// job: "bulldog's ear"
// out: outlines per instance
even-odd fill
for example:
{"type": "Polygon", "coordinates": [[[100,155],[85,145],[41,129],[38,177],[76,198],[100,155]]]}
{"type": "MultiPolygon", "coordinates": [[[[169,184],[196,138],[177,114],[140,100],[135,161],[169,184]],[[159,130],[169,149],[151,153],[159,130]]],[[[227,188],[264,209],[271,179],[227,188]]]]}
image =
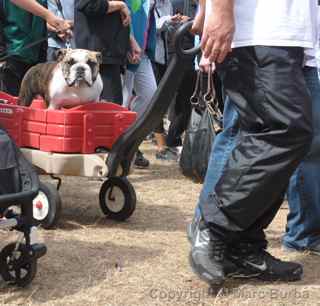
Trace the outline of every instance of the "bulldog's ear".
{"type": "Polygon", "coordinates": [[[58,62],[62,60],[66,54],[67,53],[67,49],[60,49],[55,52],[56,61],[58,61],[58,62]]]}
{"type": "Polygon", "coordinates": [[[101,52],[97,52],[95,53],[97,62],[100,66],[102,63],[102,53],[101,52]]]}

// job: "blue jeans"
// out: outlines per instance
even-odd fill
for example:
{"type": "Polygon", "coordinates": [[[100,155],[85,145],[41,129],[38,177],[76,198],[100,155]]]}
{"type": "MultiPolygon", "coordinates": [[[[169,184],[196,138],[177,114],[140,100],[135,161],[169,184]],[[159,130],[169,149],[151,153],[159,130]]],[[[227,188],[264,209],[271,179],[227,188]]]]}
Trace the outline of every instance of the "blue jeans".
{"type": "MultiPolygon", "coordinates": [[[[232,103],[227,96],[224,104],[223,121],[223,129],[216,137],[213,144],[207,171],[202,190],[200,196],[199,202],[203,201],[207,198],[214,188],[220,178],[229,155],[234,147],[236,143],[236,138],[238,131],[238,114],[235,110],[235,108],[232,103]]],[[[196,214],[200,213],[199,204],[196,209],[196,214]]]]}
{"type": "Polygon", "coordinates": [[[286,232],[283,238],[283,244],[296,249],[301,250],[312,247],[320,243],[320,156],[320,84],[316,68],[307,68],[305,71],[305,78],[312,97],[313,125],[314,136],[311,148],[309,154],[299,166],[291,178],[287,194],[290,211],[287,218],[286,232]]]}
{"type": "MultiPolygon", "coordinates": [[[[320,108],[320,85],[316,68],[305,68],[304,73],[307,84],[312,96],[313,124],[314,132],[314,136],[311,150],[306,160],[302,162],[291,178],[288,190],[288,196],[290,211],[285,235],[282,242],[288,246],[298,248],[305,248],[315,244],[320,243],[320,227],[319,223],[320,211],[320,161],[320,146],[320,122],[319,118],[320,108]]],[[[196,214],[201,214],[199,204],[206,200],[213,191],[223,172],[224,167],[232,150],[237,142],[239,116],[232,101],[227,96],[224,109],[224,129],[216,138],[214,142],[208,167],[207,173],[196,210],[196,214]]]]}

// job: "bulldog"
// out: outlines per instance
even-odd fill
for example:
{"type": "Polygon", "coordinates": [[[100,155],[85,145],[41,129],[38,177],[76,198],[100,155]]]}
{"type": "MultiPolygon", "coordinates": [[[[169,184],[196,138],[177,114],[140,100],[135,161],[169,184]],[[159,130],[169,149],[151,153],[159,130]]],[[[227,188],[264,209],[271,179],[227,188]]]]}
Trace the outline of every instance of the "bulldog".
{"type": "Polygon", "coordinates": [[[59,109],[63,107],[68,108],[90,102],[98,102],[103,88],[102,80],[99,71],[99,66],[101,63],[101,53],[80,49],[60,49],[57,53],[57,61],[40,64],[38,64],[29,69],[23,78],[19,95],[18,105],[29,106],[34,98],[38,95],[42,96],[48,108],[53,109],[59,109]]]}

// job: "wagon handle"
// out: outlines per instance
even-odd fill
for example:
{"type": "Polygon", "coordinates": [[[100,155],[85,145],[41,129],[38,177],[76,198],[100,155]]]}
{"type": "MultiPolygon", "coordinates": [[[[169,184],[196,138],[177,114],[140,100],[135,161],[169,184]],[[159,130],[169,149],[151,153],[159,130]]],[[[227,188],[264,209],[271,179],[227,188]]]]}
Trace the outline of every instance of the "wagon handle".
{"type": "Polygon", "coordinates": [[[193,48],[187,50],[183,49],[183,38],[188,33],[192,26],[192,20],[181,25],[177,31],[174,37],[175,54],[174,54],[158,87],[144,113],[135,121],[133,125],[122,134],[113,145],[106,161],[108,169],[108,177],[113,177],[118,175],[125,176],[129,174],[130,166],[132,160],[140,144],[151,131],[159,124],[168,108],[170,103],[174,97],[177,89],[182,81],[184,75],[189,68],[196,55],[200,50],[200,46],[193,48]]]}
{"type": "Polygon", "coordinates": [[[200,45],[194,47],[190,49],[184,49],[183,46],[183,42],[184,36],[191,30],[193,23],[193,19],[182,24],[177,30],[174,36],[174,41],[175,51],[178,56],[182,58],[192,58],[200,52],[200,45]]]}

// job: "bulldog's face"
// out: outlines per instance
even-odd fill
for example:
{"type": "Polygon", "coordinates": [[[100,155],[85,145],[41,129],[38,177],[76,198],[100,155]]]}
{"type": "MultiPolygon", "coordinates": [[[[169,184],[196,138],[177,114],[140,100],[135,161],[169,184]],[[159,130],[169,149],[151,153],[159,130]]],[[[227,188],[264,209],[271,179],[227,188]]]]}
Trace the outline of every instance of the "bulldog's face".
{"type": "Polygon", "coordinates": [[[78,87],[87,86],[91,87],[96,80],[99,73],[99,67],[101,63],[101,53],[87,50],[79,49],[59,49],[57,55],[57,60],[60,65],[66,82],[70,87],[73,86],[78,87]]]}

